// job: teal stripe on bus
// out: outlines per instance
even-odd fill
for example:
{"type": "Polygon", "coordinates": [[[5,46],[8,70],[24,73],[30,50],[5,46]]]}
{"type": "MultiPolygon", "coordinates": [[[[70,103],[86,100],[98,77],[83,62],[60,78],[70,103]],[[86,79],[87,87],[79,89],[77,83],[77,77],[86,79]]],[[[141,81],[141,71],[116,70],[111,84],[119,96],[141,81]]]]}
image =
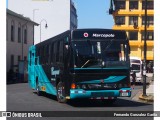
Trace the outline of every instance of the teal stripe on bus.
{"type": "MultiPolygon", "coordinates": [[[[102,80],[104,80],[104,83],[111,83],[120,81],[127,77],[128,76],[110,76],[107,78],[102,80]]],[[[88,81],[79,82],[82,83],[101,83],[101,81],[102,79],[98,80],[94,80],[88,81]]]]}

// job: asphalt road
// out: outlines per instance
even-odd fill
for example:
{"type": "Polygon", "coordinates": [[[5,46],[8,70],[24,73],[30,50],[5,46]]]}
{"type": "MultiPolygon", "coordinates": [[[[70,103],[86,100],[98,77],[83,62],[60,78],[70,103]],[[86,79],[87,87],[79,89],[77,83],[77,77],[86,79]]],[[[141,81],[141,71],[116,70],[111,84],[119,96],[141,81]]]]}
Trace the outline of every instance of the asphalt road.
{"type": "MultiPolygon", "coordinates": [[[[153,109],[153,104],[149,103],[140,102],[137,98],[136,96],[141,89],[142,91],[142,85],[136,85],[135,89],[132,92],[132,96],[129,98],[126,97],[122,98],[118,98],[118,100],[113,105],[105,104],[100,101],[93,101],[89,100],[89,101],[84,100],[80,100],[75,102],[71,102],[67,104],[58,103],[55,96],[45,94],[42,96],[37,96],[37,95],[34,91],[29,88],[28,83],[21,83],[17,84],[13,84],[7,85],[7,111],[72,111],[99,111],[103,111],[107,112],[108,111],[152,111],[153,109]]],[[[78,116],[80,117],[73,117],[77,120],[82,119],[86,119],[91,120],[89,119],[99,120],[103,119],[107,120],[103,117],[82,117],[78,116]]],[[[141,118],[136,117],[132,117],[132,120],[138,120],[142,119],[149,120],[153,120],[153,118],[151,117],[139,117],[141,118]]],[[[120,119],[127,120],[131,118],[127,117],[113,117],[112,116],[112,120],[122,120],[120,119]]],[[[73,119],[73,118],[67,117],[67,119],[64,115],[64,117],[54,117],[54,118],[55,119],[64,120],[62,119],[68,120],[73,119]]],[[[19,119],[21,118],[9,118],[9,120],[14,120],[19,119]]],[[[51,119],[53,119],[53,118],[41,118],[40,120],[42,119],[46,120],[51,119]]],[[[110,117],[107,117],[107,119],[111,119],[110,117]]],[[[29,119],[27,118],[22,118],[27,120],[29,119]]]]}

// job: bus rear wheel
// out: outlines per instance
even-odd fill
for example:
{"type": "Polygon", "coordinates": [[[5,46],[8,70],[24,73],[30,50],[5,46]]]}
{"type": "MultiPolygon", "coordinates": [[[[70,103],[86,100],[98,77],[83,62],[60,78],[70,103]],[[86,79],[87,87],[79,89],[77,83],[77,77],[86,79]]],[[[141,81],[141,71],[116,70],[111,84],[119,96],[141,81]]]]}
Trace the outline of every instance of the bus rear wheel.
{"type": "Polygon", "coordinates": [[[67,100],[64,94],[64,92],[65,94],[64,89],[65,91],[64,86],[62,82],[59,82],[57,85],[57,98],[58,102],[62,103],[66,103],[67,101],[67,100]]]}

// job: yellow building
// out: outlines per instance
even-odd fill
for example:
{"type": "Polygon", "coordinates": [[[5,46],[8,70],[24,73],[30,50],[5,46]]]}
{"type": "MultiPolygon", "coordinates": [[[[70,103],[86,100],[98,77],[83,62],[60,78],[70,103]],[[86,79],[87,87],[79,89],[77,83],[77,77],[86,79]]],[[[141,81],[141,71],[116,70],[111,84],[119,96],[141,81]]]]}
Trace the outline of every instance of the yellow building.
{"type": "MultiPolygon", "coordinates": [[[[143,54],[144,44],[144,32],[145,16],[144,18],[145,12],[145,0],[111,0],[111,9],[110,14],[112,14],[114,19],[114,24],[113,29],[116,30],[125,30],[127,33],[129,40],[130,40],[131,52],[130,56],[134,56],[139,57],[143,60],[144,56],[143,54]]],[[[153,0],[146,0],[148,1],[147,4],[147,64],[149,61],[153,61],[153,56],[154,50],[153,52],[154,40],[154,17],[153,0]]]]}

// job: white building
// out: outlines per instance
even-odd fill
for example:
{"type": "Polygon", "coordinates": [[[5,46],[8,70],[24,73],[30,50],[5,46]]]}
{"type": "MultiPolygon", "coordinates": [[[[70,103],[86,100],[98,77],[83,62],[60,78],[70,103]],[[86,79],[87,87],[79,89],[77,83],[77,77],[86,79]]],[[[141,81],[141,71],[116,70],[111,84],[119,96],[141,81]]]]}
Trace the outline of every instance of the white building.
{"type": "Polygon", "coordinates": [[[74,29],[78,28],[77,27],[77,14],[76,9],[72,0],[8,0],[8,8],[11,10],[29,17],[34,21],[41,25],[36,27],[35,28],[35,37],[34,35],[35,40],[35,44],[45,40],[63,32],[67,30],[74,29]],[[45,27],[46,23],[48,27],[46,29],[45,27]]]}
{"type": "Polygon", "coordinates": [[[29,46],[33,45],[34,39],[34,26],[39,24],[32,21],[28,18],[24,17],[23,16],[12,11],[8,9],[7,10],[7,22],[6,20],[7,25],[6,28],[7,32],[6,30],[7,37],[6,35],[7,43],[7,72],[11,69],[13,69],[15,71],[14,67],[18,65],[18,61],[23,60],[27,60],[27,58],[29,46]]]}

